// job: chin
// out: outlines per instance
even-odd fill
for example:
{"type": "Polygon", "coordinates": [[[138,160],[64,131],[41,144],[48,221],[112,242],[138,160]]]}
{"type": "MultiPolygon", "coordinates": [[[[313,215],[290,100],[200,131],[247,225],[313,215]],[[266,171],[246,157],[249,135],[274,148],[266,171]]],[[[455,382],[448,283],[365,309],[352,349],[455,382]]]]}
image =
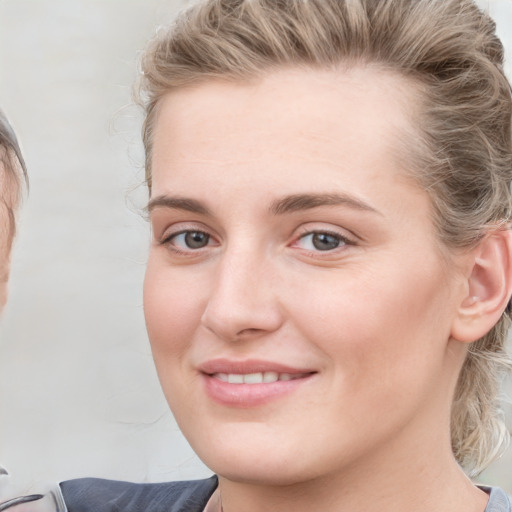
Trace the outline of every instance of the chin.
{"type": "Polygon", "coordinates": [[[303,451],[303,446],[286,445],[271,438],[266,443],[262,439],[256,440],[256,436],[249,436],[242,442],[237,442],[227,436],[225,443],[210,439],[208,446],[202,441],[198,444],[191,443],[195,451],[201,459],[215,474],[234,482],[268,486],[284,486],[293,485],[310,481],[333,470],[333,465],[340,465],[339,457],[334,460],[315,460],[315,454],[323,453],[318,450],[303,451]]]}
{"type": "Polygon", "coordinates": [[[217,475],[233,482],[265,486],[290,486],[314,479],[315,475],[308,474],[297,469],[293,463],[272,463],[272,461],[258,462],[247,460],[238,460],[235,462],[232,460],[220,461],[207,466],[217,475]]]}

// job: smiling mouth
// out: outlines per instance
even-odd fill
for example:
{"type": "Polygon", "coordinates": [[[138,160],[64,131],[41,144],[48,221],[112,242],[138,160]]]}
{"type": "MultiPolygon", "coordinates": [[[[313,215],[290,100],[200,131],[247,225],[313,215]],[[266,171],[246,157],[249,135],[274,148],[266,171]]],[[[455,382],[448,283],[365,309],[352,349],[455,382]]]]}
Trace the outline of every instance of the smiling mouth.
{"type": "Polygon", "coordinates": [[[299,373],[294,374],[288,373],[280,373],[272,371],[267,371],[265,372],[260,372],[243,374],[229,373],[214,373],[209,375],[209,376],[218,380],[232,384],[258,384],[273,383],[281,381],[289,381],[307,377],[313,374],[315,372],[299,373]]]}
{"type": "Polygon", "coordinates": [[[275,363],[270,363],[263,361],[250,361],[238,362],[222,360],[215,360],[204,364],[200,371],[204,379],[205,390],[209,398],[223,406],[246,409],[263,405],[287,395],[299,389],[317,375],[318,371],[302,369],[298,369],[275,363]]]}

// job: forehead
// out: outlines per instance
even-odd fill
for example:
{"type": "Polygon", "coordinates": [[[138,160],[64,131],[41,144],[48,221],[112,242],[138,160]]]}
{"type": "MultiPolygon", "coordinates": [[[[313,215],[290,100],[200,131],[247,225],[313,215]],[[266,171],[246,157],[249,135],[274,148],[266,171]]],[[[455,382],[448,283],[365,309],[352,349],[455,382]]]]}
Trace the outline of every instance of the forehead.
{"type": "Polygon", "coordinates": [[[302,153],[321,151],[325,152],[325,146],[335,147],[341,139],[360,143],[363,139],[369,144],[368,148],[378,148],[391,151],[400,146],[394,143],[407,132],[413,132],[418,109],[418,92],[414,84],[397,73],[369,66],[341,69],[290,69],[280,70],[251,81],[242,83],[214,80],[170,92],[160,102],[154,133],[152,167],[158,170],[158,164],[175,149],[191,160],[200,154],[207,158],[210,150],[212,158],[235,159],[262,158],[271,153],[297,152],[296,141],[307,138],[308,144],[302,147],[302,153]]]}

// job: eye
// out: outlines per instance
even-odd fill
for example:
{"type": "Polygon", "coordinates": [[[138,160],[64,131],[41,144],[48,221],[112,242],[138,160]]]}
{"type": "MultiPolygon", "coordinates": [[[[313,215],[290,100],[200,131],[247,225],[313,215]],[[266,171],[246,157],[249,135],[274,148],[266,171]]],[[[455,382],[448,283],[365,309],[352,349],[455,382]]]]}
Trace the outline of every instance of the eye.
{"type": "Polygon", "coordinates": [[[330,251],[336,249],[349,243],[349,241],[344,237],[338,234],[326,232],[312,232],[304,235],[298,240],[297,245],[304,249],[312,251],[330,251]]]}
{"type": "Polygon", "coordinates": [[[189,231],[184,231],[173,235],[167,238],[163,243],[170,244],[180,249],[185,250],[195,250],[203,248],[209,245],[210,241],[210,234],[200,231],[195,231],[191,230],[189,231]]]}

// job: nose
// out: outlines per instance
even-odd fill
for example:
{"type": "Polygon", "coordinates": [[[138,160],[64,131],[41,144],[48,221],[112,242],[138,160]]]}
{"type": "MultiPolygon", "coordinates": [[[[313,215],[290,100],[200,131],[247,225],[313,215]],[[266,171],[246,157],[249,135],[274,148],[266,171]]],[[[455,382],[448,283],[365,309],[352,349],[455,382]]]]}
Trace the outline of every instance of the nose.
{"type": "Polygon", "coordinates": [[[264,257],[257,257],[248,254],[244,251],[234,252],[225,256],[219,263],[218,272],[213,280],[207,304],[201,319],[203,326],[220,338],[226,341],[235,341],[256,338],[278,330],[283,322],[283,316],[278,298],[278,277],[270,265],[266,263],[264,257]]]}

